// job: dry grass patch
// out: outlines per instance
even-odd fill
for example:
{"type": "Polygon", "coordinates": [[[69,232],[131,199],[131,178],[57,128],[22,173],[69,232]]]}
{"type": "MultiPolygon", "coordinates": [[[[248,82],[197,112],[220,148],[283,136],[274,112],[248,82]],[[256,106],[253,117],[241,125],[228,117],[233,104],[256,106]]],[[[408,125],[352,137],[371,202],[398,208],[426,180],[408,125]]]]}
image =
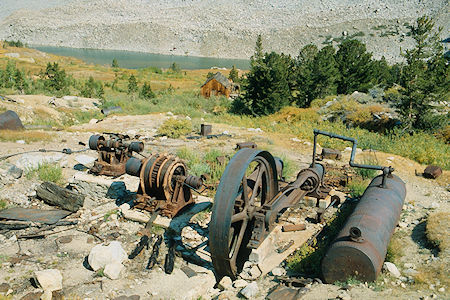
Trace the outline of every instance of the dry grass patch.
{"type": "Polygon", "coordinates": [[[16,131],[10,130],[0,130],[0,141],[12,141],[23,140],[28,143],[30,142],[45,141],[49,141],[53,140],[53,135],[47,132],[31,130],[16,131]]]}
{"type": "Polygon", "coordinates": [[[446,287],[450,286],[450,271],[449,267],[450,263],[450,238],[449,234],[450,222],[450,212],[436,212],[429,215],[426,227],[426,236],[432,245],[436,247],[440,250],[438,259],[424,265],[418,269],[419,273],[415,277],[416,283],[421,284],[428,285],[432,284],[439,285],[446,287]]]}

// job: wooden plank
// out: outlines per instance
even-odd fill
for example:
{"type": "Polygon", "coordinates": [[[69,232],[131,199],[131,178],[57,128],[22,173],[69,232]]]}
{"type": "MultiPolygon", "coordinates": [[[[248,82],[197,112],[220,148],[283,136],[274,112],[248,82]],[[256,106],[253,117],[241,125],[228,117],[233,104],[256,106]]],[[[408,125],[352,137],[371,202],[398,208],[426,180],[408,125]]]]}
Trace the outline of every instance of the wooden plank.
{"type": "Polygon", "coordinates": [[[301,231],[282,232],[282,225],[277,225],[273,230],[257,249],[252,250],[249,260],[257,264],[262,273],[261,276],[263,276],[270,272],[272,269],[276,267],[298,248],[310,239],[315,234],[320,230],[320,225],[308,223],[305,230],[301,231]],[[289,246],[283,252],[279,253],[279,250],[287,245],[289,246]]]}

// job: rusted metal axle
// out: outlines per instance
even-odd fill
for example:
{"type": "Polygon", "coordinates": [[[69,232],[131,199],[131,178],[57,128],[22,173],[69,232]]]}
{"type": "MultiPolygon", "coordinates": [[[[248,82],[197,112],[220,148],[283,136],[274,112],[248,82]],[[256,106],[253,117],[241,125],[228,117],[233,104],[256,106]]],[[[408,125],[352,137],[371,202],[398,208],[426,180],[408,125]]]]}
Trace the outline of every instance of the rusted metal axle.
{"type": "Polygon", "coordinates": [[[192,195],[191,189],[199,189],[203,184],[202,178],[187,174],[187,167],[184,162],[174,155],[154,153],[149,157],[142,160],[133,157],[129,159],[126,165],[126,173],[140,178],[140,184],[137,192],[137,196],[134,207],[152,212],[160,210],[162,215],[169,217],[173,217],[182,209],[186,206],[194,202],[192,195]]]}
{"type": "Polygon", "coordinates": [[[129,137],[116,134],[109,134],[111,138],[107,139],[101,135],[92,135],[89,140],[89,148],[98,152],[98,159],[94,162],[94,166],[90,170],[90,172],[99,175],[104,175],[116,177],[125,174],[125,164],[134,152],[138,153],[143,151],[145,145],[141,142],[124,142],[129,139],[129,137]]]}

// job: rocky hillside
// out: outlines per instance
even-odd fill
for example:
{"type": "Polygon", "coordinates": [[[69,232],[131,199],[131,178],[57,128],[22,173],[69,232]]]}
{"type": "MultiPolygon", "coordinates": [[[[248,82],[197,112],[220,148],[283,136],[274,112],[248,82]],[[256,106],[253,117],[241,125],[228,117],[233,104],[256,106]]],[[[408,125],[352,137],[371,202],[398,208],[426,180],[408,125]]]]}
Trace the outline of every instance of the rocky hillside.
{"type": "Polygon", "coordinates": [[[318,45],[338,42],[344,36],[354,36],[366,42],[370,51],[377,57],[384,56],[391,61],[398,60],[399,48],[408,48],[412,42],[406,35],[408,23],[412,23],[418,16],[425,14],[435,17],[438,24],[444,27],[443,37],[448,37],[450,14],[448,0],[386,0],[382,1],[368,0],[355,1],[347,0],[324,0],[318,1],[296,0],[281,0],[276,2],[267,0],[220,0],[216,1],[196,0],[77,0],[67,1],[59,0],[45,1],[8,0],[0,2],[0,39],[19,39],[30,44],[91,48],[126,50],[168,54],[236,58],[248,58],[253,53],[254,45],[257,34],[263,34],[265,49],[279,51],[296,55],[302,46],[312,42],[318,45]]]}

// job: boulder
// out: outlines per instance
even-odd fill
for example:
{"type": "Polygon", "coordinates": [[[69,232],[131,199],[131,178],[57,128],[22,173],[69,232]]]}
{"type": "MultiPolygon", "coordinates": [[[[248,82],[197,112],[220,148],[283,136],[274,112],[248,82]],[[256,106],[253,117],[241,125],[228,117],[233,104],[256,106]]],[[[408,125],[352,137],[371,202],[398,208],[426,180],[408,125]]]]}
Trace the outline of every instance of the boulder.
{"type": "Polygon", "coordinates": [[[81,164],[86,165],[88,165],[92,163],[97,159],[95,158],[84,154],[80,154],[75,157],[75,160],[81,164]]]}
{"type": "Polygon", "coordinates": [[[50,292],[63,289],[62,288],[62,276],[59,270],[55,269],[46,269],[48,270],[36,271],[35,272],[35,277],[37,281],[45,292],[50,292]]]}
{"type": "Polygon", "coordinates": [[[113,280],[115,280],[120,278],[120,274],[125,267],[120,263],[116,261],[115,261],[106,265],[104,269],[104,274],[109,278],[113,280]]]}
{"type": "Polygon", "coordinates": [[[88,257],[88,262],[91,267],[94,271],[104,268],[109,264],[116,262],[120,264],[127,258],[127,254],[122,247],[120,242],[116,241],[112,241],[108,246],[101,245],[97,245],[93,248],[92,248],[90,253],[88,257]]]}
{"type": "Polygon", "coordinates": [[[256,282],[252,282],[240,291],[240,294],[246,298],[247,299],[253,299],[257,294],[259,290],[259,288],[256,282]]]}
{"type": "Polygon", "coordinates": [[[23,174],[23,170],[19,168],[14,165],[10,167],[7,173],[15,179],[19,179],[23,174]]]}
{"type": "Polygon", "coordinates": [[[401,275],[400,271],[398,269],[395,264],[394,264],[390,262],[384,262],[383,267],[384,270],[389,272],[392,275],[397,278],[399,278],[401,275]]]}
{"type": "Polygon", "coordinates": [[[22,130],[25,128],[24,127],[19,117],[16,112],[9,110],[7,110],[7,111],[1,114],[0,115],[0,130],[22,130]]]}
{"type": "Polygon", "coordinates": [[[217,285],[218,288],[223,291],[223,290],[227,290],[231,288],[232,286],[232,281],[230,277],[226,276],[222,278],[217,285]]]}

